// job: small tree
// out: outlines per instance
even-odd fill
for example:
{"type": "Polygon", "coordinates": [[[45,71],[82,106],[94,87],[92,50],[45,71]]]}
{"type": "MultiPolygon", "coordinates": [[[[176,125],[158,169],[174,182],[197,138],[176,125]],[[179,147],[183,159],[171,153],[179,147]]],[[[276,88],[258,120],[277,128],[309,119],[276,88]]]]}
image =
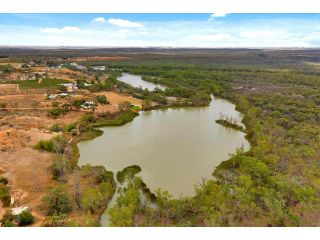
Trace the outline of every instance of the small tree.
{"type": "Polygon", "coordinates": [[[69,169],[69,162],[61,155],[60,155],[55,158],[53,163],[51,167],[51,169],[54,181],[55,180],[62,181],[66,181],[66,177],[69,169]]]}
{"type": "Polygon", "coordinates": [[[0,179],[0,183],[4,184],[2,185],[7,185],[8,183],[8,179],[6,177],[2,177],[1,175],[0,179]]]}
{"type": "Polygon", "coordinates": [[[15,218],[13,215],[11,210],[8,210],[2,217],[1,222],[0,220],[1,224],[1,227],[12,227],[14,226],[13,223],[12,223],[15,218]]]}
{"type": "Polygon", "coordinates": [[[89,189],[85,192],[81,202],[84,207],[85,208],[90,210],[91,214],[95,214],[94,213],[101,205],[103,196],[102,195],[97,189],[93,188],[92,188],[90,189],[89,189]]]}
{"type": "Polygon", "coordinates": [[[61,185],[58,186],[53,188],[49,190],[49,192],[41,199],[42,203],[41,207],[47,211],[47,215],[51,216],[54,215],[66,214],[71,212],[72,208],[70,200],[69,195],[65,187],[61,185]]]}
{"type": "Polygon", "coordinates": [[[71,132],[71,130],[76,129],[76,124],[75,123],[71,123],[69,124],[64,127],[64,131],[67,132],[71,132]]]}
{"type": "Polygon", "coordinates": [[[94,214],[95,211],[100,208],[107,205],[108,202],[111,198],[114,192],[113,188],[111,184],[106,182],[104,182],[97,188],[91,188],[89,189],[85,192],[81,202],[84,208],[90,210],[91,214],[94,214]]]}
{"type": "Polygon", "coordinates": [[[104,95],[97,95],[96,98],[97,102],[101,104],[107,104],[108,102],[107,97],[104,95]]]}
{"type": "Polygon", "coordinates": [[[10,206],[11,200],[10,192],[8,186],[7,186],[2,183],[0,183],[0,199],[2,202],[4,207],[6,207],[10,206]]]}
{"type": "Polygon", "coordinates": [[[25,211],[24,211],[18,215],[19,226],[23,226],[32,224],[32,222],[33,224],[35,219],[34,216],[30,213],[31,212],[27,210],[25,211]]]}
{"type": "Polygon", "coordinates": [[[53,108],[58,108],[60,104],[60,102],[54,101],[56,102],[52,102],[52,104],[51,104],[53,108]]]}
{"type": "Polygon", "coordinates": [[[57,123],[53,125],[52,125],[50,129],[50,131],[54,132],[58,132],[62,131],[63,128],[58,124],[57,123]]]}

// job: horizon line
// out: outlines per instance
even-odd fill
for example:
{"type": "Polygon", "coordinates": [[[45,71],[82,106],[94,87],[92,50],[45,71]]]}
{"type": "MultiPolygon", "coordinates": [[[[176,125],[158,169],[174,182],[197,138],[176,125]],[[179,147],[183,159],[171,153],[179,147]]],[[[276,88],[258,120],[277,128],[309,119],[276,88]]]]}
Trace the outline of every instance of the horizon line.
{"type": "Polygon", "coordinates": [[[199,49],[197,50],[206,49],[213,49],[211,50],[218,49],[248,49],[257,50],[262,49],[260,50],[269,49],[281,49],[285,50],[300,49],[320,49],[320,47],[298,47],[300,46],[292,47],[267,47],[269,46],[263,47],[210,47],[190,47],[162,46],[76,46],[78,45],[70,46],[66,46],[60,45],[56,46],[44,45],[0,45],[0,48],[19,48],[40,49],[67,49],[65,48],[72,49],[132,49],[136,48],[141,49],[199,49]]]}

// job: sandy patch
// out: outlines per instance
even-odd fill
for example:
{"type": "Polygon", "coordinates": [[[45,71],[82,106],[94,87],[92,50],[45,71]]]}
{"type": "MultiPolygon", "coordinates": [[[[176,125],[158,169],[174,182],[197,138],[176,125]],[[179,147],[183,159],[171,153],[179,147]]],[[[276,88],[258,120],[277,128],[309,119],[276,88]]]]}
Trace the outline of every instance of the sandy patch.
{"type": "Polygon", "coordinates": [[[142,100],[134,98],[132,96],[121,94],[114,92],[109,92],[111,91],[107,92],[101,92],[94,94],[97,95],[105,95],[110,103],[111,104],[102,105],[98,105],[96,111],[97,112],[114,112],[118,111],[118,106],[120,102],[127,101],[131,102],[132,104],[141,106],[142,100]]]}

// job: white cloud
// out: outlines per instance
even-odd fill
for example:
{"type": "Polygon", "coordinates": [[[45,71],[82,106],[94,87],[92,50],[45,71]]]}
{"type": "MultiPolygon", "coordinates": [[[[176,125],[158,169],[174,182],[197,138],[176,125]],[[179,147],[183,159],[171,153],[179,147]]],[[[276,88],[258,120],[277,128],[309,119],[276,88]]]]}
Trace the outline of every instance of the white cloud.
{"type": "Polygon", "coordinates": [[[104,23],[107,21],[102,17],[97,17],[99,18],[95,18],[90,22],[93,23],[104,23]]]}
{"type": "Polygon", "coordinates": [[[221,18],[226,16],[228,14],[225,12],[218,12],[211,14],[211,15],[209,19],[210,20],[212,20],[216,18],[221,18]]]}
{"type": "Polygon", "coordinates": [[[135,22],[123,19],[116,19],[110,18],[112,19],[108,19],[108,23],[109,23],[116,26],[126,28],[139,28],[143,27],[143,25],[137,22],[135,22]]]}
{"type": "Polygon", "coordinates": [[[68,33],[72,33],[80,31],[80,28],[72,26],[66,26],[62,28],[43,28],[39,31],[46,33],[61,34],[68,33]]]}
{"type": "MultiPolygon", "coordinates": [[[[299,19],[287,18],[265,19],[261,18],[234,20],[236,21],[225,21],[219,17],[218,21],[211,22],[206,19],[197,21],[189,20],[148,21],[148,18],[142,22],[134,22],[123,19],[110,19],[106,18],[106,23],[115,25],[117,27],[99,27],[92,24],[77,25],[71,26],[54,26],[46,28],[40,28],[36,26],[27,26],[5,25],[0,22],[0,45],[14,45],[81,46],[150,46],[191,47],[255,47],[259,48],[268,47],[320,47],[320,19],[299,19]]],[[[89,22],[94,19],[90,17],[89,22]]],[[[206,13],[205,17],[210,16],[206,13]]]]}
{"type": "Polygon", "coordinates": [[[127,29],[126,29],[119,29],[118,32],[121,33],[127,33],[131,31],[127,29]]]}

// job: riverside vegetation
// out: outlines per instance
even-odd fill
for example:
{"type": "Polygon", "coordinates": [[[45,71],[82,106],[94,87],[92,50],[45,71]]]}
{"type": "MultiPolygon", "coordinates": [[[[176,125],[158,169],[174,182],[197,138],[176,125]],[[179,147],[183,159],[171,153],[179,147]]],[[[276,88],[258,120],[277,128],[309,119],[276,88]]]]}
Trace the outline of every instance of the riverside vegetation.
{"type": "MultiPolygon", "coordinates": [[[[200,106],[209,104],[211,94],[227,99],[233,102],[244,115],[245,132],[251,144],[251,149],[246,152],[240,148],[214,170],[212,179],[204,179],[202,184],[195,187],[195,195],[188,197],[174,198],[166,191],[156,190],[155,206],[147,205],[140,197],[137,177],[133,177],[118,197],[116,205],[110,209],[112,225],[119,226],[319,226],[320,218],[320,162],[320,108],[319,69],[315,66],[307,63],[320,60],[316,51],[283,51],[265,52],[261,50],[199,50],[199,52],[176,50],[169,56],[158,54],[141,54],[133,59],[120,62],[109,62],[99,61],[98,64],[107,66],[106,72],[116,77],[123,71],[135,74],[141,74],[145,80],[167,86],[165,90],[157,89],[153,92],[134,88],[111,77],[109,83],[95,83],[98,90],[100,86],[130,94],[143,100],[143,109],[172,106],[200,106]],[[153,107],[152,102],[158,103],[153,107]]],[[[105,114],[98,116],[85,115],[79,122],[80,135],[73,138],[71,145],[67,143],[66,151],[61,152],[62,147],[40,142],[38,148],[53,150],[56,154],[70,157],[71,167],[65,167],[64,161],[55,165],[66,169],[55,171],[60,179],[61,173],[67,172],[73,176],[75,171],[84,177],[82,186],[95,188],[85,192],[81,201],[74,196],[75,202],[68,196],[69,192],[64,187],[50,191],[43,201],[49,216],[44,225],[73,225],[66,219],[70,209],[76,205],[95,214],[97,209],[105,208],[115,189],[112,174],[92,166],[76,167],[77,151],[75,143],[80,140],[89,139],[102,133],[94,127],[110,125],[121,125],[133,119],[138,114],[130,109],[126,109],[115,115],[105,114]],[[59,197],[61,206],[50,206],[52,196],[59,197]]],[[[94,225],[89,215],[84,215],[83,225],[94,225]]],[[[98,63],[94,61],[89,61],[82,63],[89,67],[98,63]]],[[[54,141],[60,145],[65,141],[54,141]]],[[[75,51],[67,54],[79,54],[75,51]]]]}

